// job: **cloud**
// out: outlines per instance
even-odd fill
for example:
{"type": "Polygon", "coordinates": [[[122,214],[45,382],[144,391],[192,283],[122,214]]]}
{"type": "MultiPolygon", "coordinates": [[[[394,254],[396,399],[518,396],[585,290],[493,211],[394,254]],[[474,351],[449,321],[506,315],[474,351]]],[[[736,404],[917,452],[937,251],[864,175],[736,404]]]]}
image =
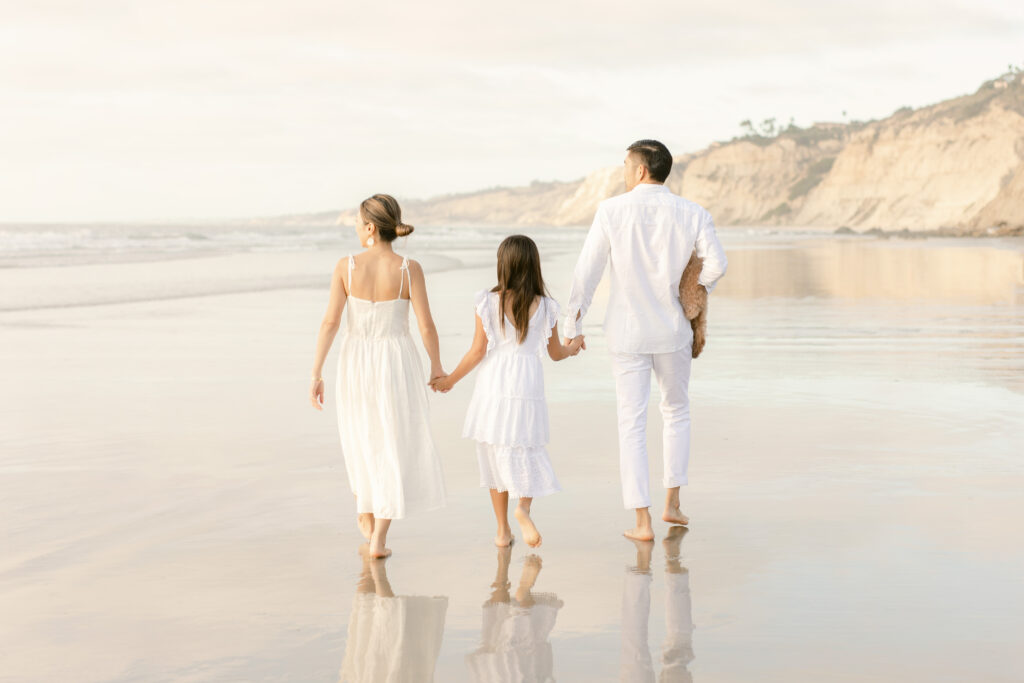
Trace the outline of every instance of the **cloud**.
{"type": "Polygon", "coordinates": [[[883,115],[904,104],[919,105],[970,90],[1012,61],[1024,59],[1024,4],[987,1],[758,2],[625,4],[621,2],[419,3],[341,3],[271,0],[157,3],[151,0],[74,2],[39,0],[5,9],[0,26],[1,184],[10,190],[0,210],[0,220],[54,220],[245,215],[347,206],[373,190],[415,196],[546,178],[571,178],[619,160],[622,146],[637,137],[660,136],[680,153],[735,134],[740,119],[793,116],[802,123],[838,117],[844,109],[861,118],[883,115]]]}

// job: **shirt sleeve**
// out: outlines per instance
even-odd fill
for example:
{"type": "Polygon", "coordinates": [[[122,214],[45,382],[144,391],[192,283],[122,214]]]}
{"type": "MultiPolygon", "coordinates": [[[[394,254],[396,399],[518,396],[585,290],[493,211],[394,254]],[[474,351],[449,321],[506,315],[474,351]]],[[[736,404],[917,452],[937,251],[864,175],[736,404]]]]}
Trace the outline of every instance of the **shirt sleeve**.
{"type": "Polygon", "coordinates": [[[703,267],[698,278],[698,283],[704,286],[710,295],[716,283],[726,272],[728,263],[724,250],[718,238],[714,224],[710,214],[705,211],[702,217],[695,245],[697,256],[703,259],[703,267]]]}
{"type": "Polygon", "coordinates": [[[602,277],[609,257],[610,247],[607,230],[607,222],[602,206],[599,205],[575,268],[573,279],[566,307],[565,327],[564,336],[572,338],[582,334],[582,317],[590,307],[596,288],[602,277]]]}

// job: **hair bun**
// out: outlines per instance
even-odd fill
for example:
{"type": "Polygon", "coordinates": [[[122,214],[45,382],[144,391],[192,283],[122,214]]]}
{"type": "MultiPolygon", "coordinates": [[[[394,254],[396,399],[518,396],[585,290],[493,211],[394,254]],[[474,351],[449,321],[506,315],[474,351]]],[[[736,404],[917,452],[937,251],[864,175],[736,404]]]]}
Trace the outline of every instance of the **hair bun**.
{"type": "Polygon", "coordinates": [[[403,223],[398,223],[395,228],[396,234],[400,237],[404,237],[410,234],[414,231],[414,226],[403,223]]]}

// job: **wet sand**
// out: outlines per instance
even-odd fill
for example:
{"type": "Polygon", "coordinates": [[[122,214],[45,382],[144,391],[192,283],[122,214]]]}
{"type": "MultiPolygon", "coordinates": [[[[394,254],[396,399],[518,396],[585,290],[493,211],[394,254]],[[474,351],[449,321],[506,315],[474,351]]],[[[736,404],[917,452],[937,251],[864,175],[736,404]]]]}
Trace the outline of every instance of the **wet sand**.
{"type": "MultiPolygon", "coordinates": [[[[398,667],[416,681],[508,680],[517,665],[562,681],[674,680],[725,681],[856,680],[1020,680],[1024,554],[1016,522],[1024,512],[1024,359],[1019,250],[975,245],[882,245],[849,246],[826,237],[806,245],[776,238],[767,245],[727,244],[732,268],[713,298],[707,355],[696,361],[691,386],[694,428],[691,482],[682,495],[692,527],[675,550],[662,524],[649,556],[619,535],[632,521],[619,499],[612,382],[595,310],[584,357],[546,366],[555,468],[565,491],[533,505],[545,544],[536,552],[518,543],[508,556],[508,598],[491,586],[502,569],[486,492],[478,488],[474,450],[458,436],[472,382],[431,401],[450,494],[448,508],[394,524],[385,572],[369,576],[357,551],[360,542],[337,441],[332,392],[323,415],[309,408],[306,395],[310,357],[327,292],[310,288],[328,275],[336,253],[252,256],[160,262],[163,277],[138,302],[104,303],[140,276],[121,265],[100,266],[107,289],[82,290],[94,278],[82,268],[3,270],[3,299],[0,317],[0,416],[0,508],[4,552],[0,560],[1,681],[338,681],[398,667]],[[941,289],[951,265],[987,263],[985,284],[941,289]],[[28,278],[39,284],[32,309],[14,288],[28,278]],[[203,297],[191,288],[198,268],[216,282],[203,297]],[[250,279],[225,292],[218,270],[250,279]],[[908,273],[921,289],[893,285],[894,273],[908,273]],[[75,305],[62,305],[62,287],[75,289],[75,305]]],[[[422,255],[437,266],[427,279],[447,365],[453,367],[470,341],[473,291],[493,283],[486,248],[422,255]]],[[[551,291],[564,302],[576,237],[542,248],[551,291]]],[[[651,418],[652,481],[660,481],[656,409],[651,418]]]]}

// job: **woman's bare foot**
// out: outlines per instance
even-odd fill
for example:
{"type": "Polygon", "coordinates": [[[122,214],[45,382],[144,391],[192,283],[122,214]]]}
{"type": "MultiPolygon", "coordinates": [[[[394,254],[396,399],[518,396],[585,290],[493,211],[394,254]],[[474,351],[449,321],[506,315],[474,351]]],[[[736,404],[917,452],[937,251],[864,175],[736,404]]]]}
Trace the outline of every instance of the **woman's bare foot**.
{"type": "Polygon", "coordinates": [[[390,556],[392,553],[391,549],[385,547],[383,541],[375,536],[370,539],[367,551],[368,556],[374,559],[382,559],[390,556]]]}
{"type": "Polygon", "coordinates": [[[369,541],[372,535],[374,527],[374,515],[371,513],[359,513],[357,519],[357,523],[360,531],[365,538],[369,541]]]}
{"type": "Polygon", "coordinates": [[[524,541],[532,548],[540,547],[542,540],[541,535],[534,524],[527,509],[520,505],[515,508],[514,514],[520,525],[524,541]]]}
{"type": "Polygon", "coordinates": [[[680,508],[677,506],[675,507],[666,507],[665,511],[662,518],[665,522],[676,525],[687,525],[689,521],[689,518],[681,512],[680,508]]]}
{"type": "Polygon", "coordinates": [[[375,517],[373,532],[369,541],[368,555],[374,559],[380,559],[385,558],[391,555],[391,550],[386,547],[387,536],[391,523],[391,519],[379,518],[375,517]]]}

